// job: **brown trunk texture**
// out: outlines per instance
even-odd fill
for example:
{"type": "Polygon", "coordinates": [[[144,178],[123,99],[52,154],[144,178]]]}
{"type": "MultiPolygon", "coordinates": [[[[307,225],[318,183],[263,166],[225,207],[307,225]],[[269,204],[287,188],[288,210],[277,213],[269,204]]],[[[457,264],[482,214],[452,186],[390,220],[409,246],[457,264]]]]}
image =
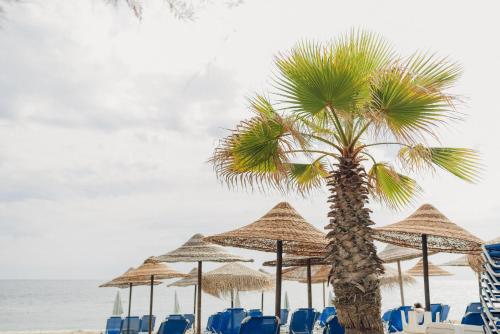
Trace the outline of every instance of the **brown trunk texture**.
{"type": "Polygon", "coordinates": [[[332,262],[332,267],[330,280],[335,294],[334,303],[340,323],[344,326],[346,334],[384,333],[381,318],[381,300],[378,275],[384,272],[381,260],[377,256],[372,237],[373,231],[370,226],[374,224],[370,218],[371,211],[366,207],[368,200],[368,189],[366,172],[359,162],[351,158],[342,158],[330,176],[327,184],[331,193],[328,200],[330,207],[329,217],[330,223],[325,227],[329,230],[329,258],[332,262]]]}

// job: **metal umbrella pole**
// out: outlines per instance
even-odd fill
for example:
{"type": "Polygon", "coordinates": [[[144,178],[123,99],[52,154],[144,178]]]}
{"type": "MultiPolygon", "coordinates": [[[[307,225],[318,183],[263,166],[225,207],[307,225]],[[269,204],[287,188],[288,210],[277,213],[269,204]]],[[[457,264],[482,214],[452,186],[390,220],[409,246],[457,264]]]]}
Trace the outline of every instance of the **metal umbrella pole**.
{"type": "Polygon", "coordinates": [[[275,303],[275,316],[279,318],[280,318],[281,314],[281,297],[282,275],[282,262],[283,248],[283,244],[282,240],[277,240],[276,247],[277,247],[276,251],[277,255],[276,270],[276,280],[275,303]]]}

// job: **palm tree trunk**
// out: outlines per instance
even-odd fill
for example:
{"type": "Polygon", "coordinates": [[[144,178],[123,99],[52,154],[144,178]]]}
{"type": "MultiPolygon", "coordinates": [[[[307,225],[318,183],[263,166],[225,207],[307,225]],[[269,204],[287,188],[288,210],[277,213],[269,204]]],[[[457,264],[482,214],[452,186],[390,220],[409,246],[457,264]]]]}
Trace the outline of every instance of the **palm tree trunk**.
{"type": "Polygon", "coordinates": [[[366,206],[368,202],[368,195],[367,176],[364,169],[355,158],[345,157],[340,159],[336,169],[331,172],[327,183],[331,194],[328,200],[331,210],[328,215],[331,222],[325,228],[331,231],[328,233],[329,243],[329,258],[332,262],[331,281],[335,294],[334,302],[340,322],[344,327],[346,334],[354,334],[383,333],[383,328],[381,320],[381,300],[378,275],[384,272],[381,260],[377,256],[372,237],[373,232],[370,226],[374,224],[370,218],[370,211],[366,206]]]}

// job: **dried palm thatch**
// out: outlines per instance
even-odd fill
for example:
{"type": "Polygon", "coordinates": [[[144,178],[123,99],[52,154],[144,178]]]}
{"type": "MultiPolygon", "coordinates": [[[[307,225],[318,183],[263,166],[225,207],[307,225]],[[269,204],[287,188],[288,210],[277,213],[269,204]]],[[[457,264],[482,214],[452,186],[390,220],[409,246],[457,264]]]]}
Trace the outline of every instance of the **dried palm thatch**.
{"type": "Polygon", "coordinates": [[[239,263],[228,263],[214,270],[207,272],[202,279],[202,287],[203,291],[218,297],[227,296],[233,291],[259,291],[268,290],[273,287],[274,280],[268,275],[239,263]]]}
{"type": "Polygon", "coordinates": [[[133,283],[137,281],[144,281],[153,278],[159,280],[172,278],[187,277],[188,275],[181,273],[154,259],[154,257],[150,257],[139,267],[128,272],[121,277],[116,283],[123,284],[133,283]]]}
{"type": "Polygon", "coordinates": [[[394,262],[410,260],[417,258],[422,257],[422,251],[417,249],[402,247],[391,244],[387,244],[387,245],[382,251],[378,253],[379,258],[386,263],[394,263],[394,262]]]}
{"type": "Polygon", "coordinates": [[[185,287],[197,285],[197,272],[198,274],[197,268],[193,268],[187,275],[189,276],[180,279],[174,282],[167,285],[169,287],[175,286],[176,287],[185,287]]]}
{"type": "MultiPolygon", "coordinates": [[[[388,266],[384,266],[384,274],[383,274],[379,277],[381,286],[391,288],[399,285],[399,274],[397,270],[392,268],[388,266]]],[[[415,283],[415,279],[410,275],[406,273],[402,273],[402,279],[404,284],[410,285],[415,283]]]]}
{"type": "MultiPolygon", "coordinates": [[[[469,266],[468,255],[462,255],[462,256],[446,262],[440,265],[441,266],[469,266]]],[[[469,255],[472,256],[474,255],[469,255]]]]}
{"type": "MultiPolygon", "coordinates": [[[[453,275],[453,274],[435,265],[428,261],[429,276],[449,276],[453,275]]],[[[424,276],[423,269],[423,259],[420,259],[415,266],[408,270],[406,273],[412,276],[424,276]]]]}
{"type": "Polygon", "coordinates": [[[281,202],[274,207],[267,213],[255,222],[235,230],[208,237],[204,239],[224,246],[229,246],[269,252],[276,252],[278,239],[283,242],[283,253],[302,255],[322,256],[327,246],[325,234],[310,224],[287,202],[281,202]]]}
{"type": "Polygon", "coordinates": [[[480,252],[481,240],[462,228],[452,222],[434,207],[429,204],[424,204],[411,215],[402,221],[382,227],[375,228],[374,238],[380,241],[406,247],[421,249],[422,245],[422,235],[427,235],[427,244],[430,251],[472,254],[480,252]]]}
{"type": "Polygon", "coordinates": [[[185,243],[176,249],[163,255],[156,257],[156,260],[163,262],[200,262],[198,261],[207,262],[253,262],[253,259],[247,259],[235,254],[232,254],[228,252],[222,247],[206,241],[203,235],[198,233],[194,235],[185,243]]]}
{"type": "MultiPolygon", "coordinates": [[[[483,271],[483,267],[484,261],[481,255],[479,254],[470,254],[466,256],[467,264],[468,265],[477,273],[481,273],[483,271]]],[[[485,242],[485,245],[494,244],[496,244],[500,243],[500,237],[499,237],[492,240],[485,242]]]]}
{"type": "MultiPolygon", "coordinates": [[[[327,261],[324,256],[319,256],[313,257],[293,255],[288,254],[283,257],[282,262],[283,267],[306,266],[307,266],[309,262],[311,266],[324,265],[331,264],[331,261],[327,261]]],[[[263,262],[263,266],[276,266],[277,260],[272,260],[263,262]]]]}
{"type": "MultiPolygon", "coordinates": [[[[150,285],[151,283],[150,279],[144,280],[140,280],[133,282],[126,283],[120,282],[123,276],[135,269],[131,266],[126,272],[110,281],[103,284],[99,285],[99,287],[110,287],[121,288],[121,289],[130,287],[131,284],[133,286],[150,285]]],[[[156,285],[161,284],[161,281],[155,280],[154,283],[156,285]]]]}

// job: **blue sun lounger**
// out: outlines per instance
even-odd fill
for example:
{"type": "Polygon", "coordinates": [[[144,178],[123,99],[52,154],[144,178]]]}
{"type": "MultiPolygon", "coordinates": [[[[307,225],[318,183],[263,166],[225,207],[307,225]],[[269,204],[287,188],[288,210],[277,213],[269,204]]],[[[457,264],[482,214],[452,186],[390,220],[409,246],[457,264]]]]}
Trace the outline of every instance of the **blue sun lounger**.
{"type": "Polygon", "coordinates": [[[135,334],[139,333],[141,326],[141,321],[139,317],[137,316],[132,316],[129,318],[130,317],[125,317],[123,321],[122,326],[121,333],[124,334],[135,334]]]}
{"type": "Polygon", "coordinates": [[[241,323],[247,315],[246,311],[242,308],[227,308],[222,314],[220,323],[220,327],[218,332],[222,334],[238,334],[240,329],[241,323]]]}
{"type": "Polygon", "coordinates": [[[172,315],[168,317],[166,321],[165,321],[161,324],[157,334],[184,334],[188,328],[189,324],[188,320],[182,315],[172,315]]]}
{"type": "Polygon", "coordinates": [[[325,327],[326,326],[326,322],[330,316],[334,315],[336,314],[336,310],[335,307],[331,306],[332,307],[325,307],[322,312],[319,318],[319,324],[321,327],[325,327]]]}
{"type": "Polygon", "coordinates": [[[118,316],[113,316],[109,318],[108,317],[106,324],[105,334],[119,334],[121,330],[122,324],[122,318],[118,316]]]}
{"type": "Polygon", "coordinates": [[[323,334],[344,334],[344,329],[339,323],[337,315],[332,315],[327,319],[325,327],[323,331],[323,334]]]}
{"type": "Polygon", "coordinates": [[[242,322],[239,334],[279,334],[279,319],[274,316],[251,316],[245,318],[242,322]]]}
{"type": "Polygon", "coordinates": [[[316,310],[312,308],[300,308],[292,313],[290,321],[289,330],[290,334],[312,334],[314,329],[314,325],[316,320],[316,310]]]}
{"type": "MultiPolygon", "coordinates": [[[[149,315],[144,315],[141,320],[140,331],[141,332],[149,332],[149,315]]],[[[152,330],[154,330],[156,317],[153,314],[152,318],[152,322],[151,327],[152,325],[152,330]]]]}

